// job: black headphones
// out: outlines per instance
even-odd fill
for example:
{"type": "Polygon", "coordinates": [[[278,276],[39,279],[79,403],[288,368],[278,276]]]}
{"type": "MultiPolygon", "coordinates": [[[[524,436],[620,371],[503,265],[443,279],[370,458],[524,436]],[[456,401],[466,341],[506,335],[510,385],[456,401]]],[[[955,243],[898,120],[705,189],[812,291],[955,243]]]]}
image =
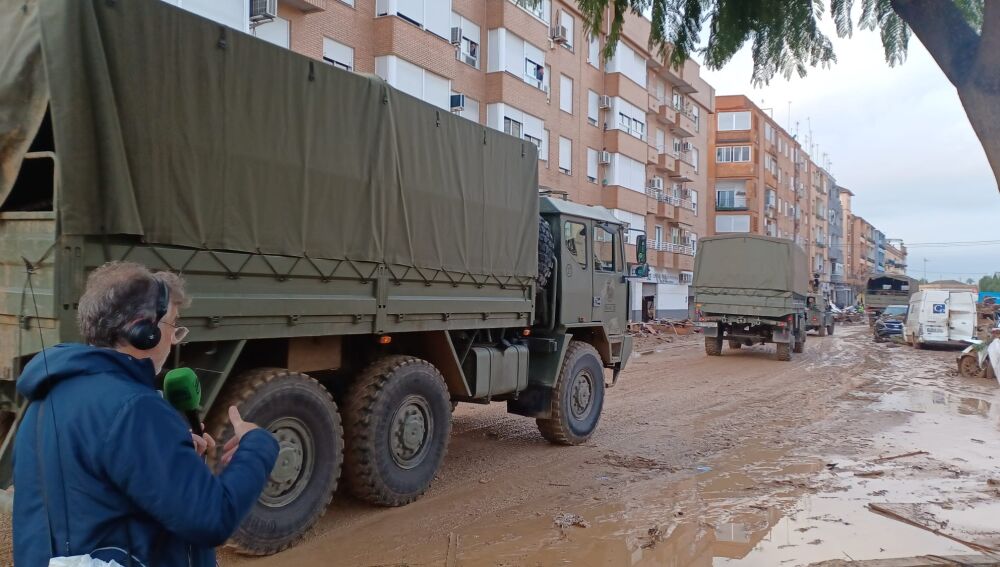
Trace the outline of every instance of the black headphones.
{"type": "Polygon", "coordinates": [[[159,323],[168,311],[170,298],[168,286],[160,279],[154,278],[157,288],[157,295],[155,319],[138,321],[127,329],[125,338],[129,344],[140,350],[151,350],[159,344],[161,337],[159,323]]]}

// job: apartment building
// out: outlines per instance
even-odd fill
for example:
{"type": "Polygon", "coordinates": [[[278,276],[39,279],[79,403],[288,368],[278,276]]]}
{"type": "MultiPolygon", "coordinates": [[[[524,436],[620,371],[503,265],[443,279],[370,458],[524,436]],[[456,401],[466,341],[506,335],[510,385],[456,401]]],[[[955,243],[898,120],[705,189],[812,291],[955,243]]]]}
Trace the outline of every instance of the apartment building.
{"type": "Polygon", "coordinates": [[[832,175],[827,174],[828,189],[827,212],[829,239],[829,246],[827,251],[828,271],[830,286],[830,297],[839,306],[849,305],[853,303],[854,295],[847,279],[846,269],[847,257],[844,220],[840,191],[832,175]]]}
{"type": "MultiPolygon", "coordinates": [[[[277,0],[275,14],[263,15],[256,10],[269,2],[252,2],[248,33],[345,70],[377,75],[404,92],[479,123],[535,143],[539,150],[539,188],[584,204],[603,205],[630,226],[626,244],[633,260],[636,235],[647,234],[651,272],[646,279],[633,281],[632,317],[686,316],[698,237],[707,233],[708,208],[699,202],[708,190],[709,151],[715,91],[701,78],[699,66],[691,60],[680,69],[672,69],[647,49],[650,21],[630,14],[615,56],[606,62],[601,57],[607,30],[591,38],[574,1],[554,0],[382,0],[277,0]]],[[[245,0],[165,0],[212,18],[228,25],[245,0]]]]}
{"type": "Polygon", "coordinates": [[[855,250],[855,263],[853,269],[853,275],[855,284],[859,289],[863,289],[869,276],[878,273],[877,264],[877,258],[876,231],[873,225],[860,216],[852,215],[852,231],[854,240],[850,244],[855,250]]]}
{"type": "Polygon", "coordinates": [[[905,246],[901,244],[898,246],[887,244],[884,249],[885,253],[885,273],[895,275],[905,275],[907,266],[907,250],[905,246]]]}

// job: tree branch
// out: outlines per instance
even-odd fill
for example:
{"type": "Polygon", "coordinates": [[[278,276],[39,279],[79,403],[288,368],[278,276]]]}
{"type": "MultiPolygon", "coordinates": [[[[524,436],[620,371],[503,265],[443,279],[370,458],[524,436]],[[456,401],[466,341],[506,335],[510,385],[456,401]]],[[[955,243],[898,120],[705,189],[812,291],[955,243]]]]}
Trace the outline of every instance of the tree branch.
{"type": "MultiPolygon", "coordinates": [[[[949,80],[957,87],[964,84],[969,78],[979,50],[980,37],[968,23],[951,0],[891,0],[892,7],[909,26],[930,53],[949,80]]],[[[995,0],[986,4],[995,4],[995,0]]]]}
{"type": "Polygon", "coordinates": [[[981,83],[984,79],[996,89],[999,79],[997,66],[1000,61],[1000,3],[995,0],[985,2],[983,16],[981,38],[973,71],[975,80],[981,83]]]}

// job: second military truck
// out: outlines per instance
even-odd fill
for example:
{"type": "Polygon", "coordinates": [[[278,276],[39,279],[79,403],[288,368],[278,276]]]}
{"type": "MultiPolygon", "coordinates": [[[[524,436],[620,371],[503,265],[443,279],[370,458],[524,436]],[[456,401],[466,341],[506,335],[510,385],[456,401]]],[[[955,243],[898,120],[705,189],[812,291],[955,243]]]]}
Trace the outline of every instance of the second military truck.
{"type": "Polygon", "coordinates": [[[789,361],[793,352],[803,353],[806,337],[806,299],[808,292],[808,274],[805,254],[793,241],[757,235],[735,234],[700,239],[693,283],[698,325],[704,328],[706,353],[711,356],[721,356],[724,342],[733,350],[755,344],[775,343],[779,360],[789,361]]]}
{"type": "Polygon", "coordinates": [[[377,79],[343,71],[210,22],[160,1],[48,0],[43,11],[34,0],[1,4],[0,86],[0,231],[0,478],[9,486],[12,442],[24,404],[13,387],[24,364],[46,346],[77,339],[77,303],[89,272],[109,260],[128,260],[184,275],[194,304],[181,315],[191,337],[174,351],[171,366],[195,368],[203,388],[202,418],[220,445],[233,435],[225,409],[235,403],[245,418],[271,431],[281,443],[280,457],[263,494],[231,542],[244,553],[269,554],[292,545],[324,514],[340,482],[365,501],[384,506],[405,505],[421,496],[433,480],[446,454],[454,403],[506,402],[508,411],[535,419],[542,436],[555,444],[576,445],[591,437],[601,417],[606,380],[615,381],[629,358],[627,269],[622,224],[606,210],[538,196],[536,146],[421,101],[377,79]]]}

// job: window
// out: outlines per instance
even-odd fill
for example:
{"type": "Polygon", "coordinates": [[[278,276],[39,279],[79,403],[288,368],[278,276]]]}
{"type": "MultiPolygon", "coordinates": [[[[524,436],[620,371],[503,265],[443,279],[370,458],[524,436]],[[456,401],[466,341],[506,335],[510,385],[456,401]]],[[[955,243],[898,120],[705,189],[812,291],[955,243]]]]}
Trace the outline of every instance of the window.
{"type": "Polygon", "coordinates": [[[697,147],[692,146],[689,153],[690,164],[693,166],[695,172],[698,172],[700,167],[700,155],[699,151],[697,147]]]}
{"type": "Polygon", "coordinates": [[[560,110],[572,114],[573,112],[573,79],[564,75],[560,75],[560,91],[559,95],[560,99],[560,110]]]}
{"type": "Polygon", "coordinates": [[[538,0],[534,1],[530,0],[512,0],[515,4],[535,17],[548,23],[549,18],[550,6],[549,0],[538,0]]]}
{"type": "Polygon", "coordinates": [[[624,223],[626,229],[624,242],[627,244],[635,244],[636,237],[645,233],[645,215],[619,209],[611,209],[612,215],[624,223]]]}
{"type": "Polygon", "coordinates": [[[480,27],[475,23],[454,12],[452,12],[451,25],[461,30],[461,38],[457,55],[458,60],[477,69],[480,68],[480,47],[481,37],[480,27]]]}
{"type": "Polygon", "coordinates": [[[586,233],[586,228],[585,224],[569,221],[564,222],[564,245],[566,250],[580,266],[582,269],[586,270],[588,265],[586,248],[587,244],[586,233]]]}
{"type": "Polygon", "coordinates": [[[597,126],[599,118],[599,94],[591,90],[588,90],[588,122],[592,125],[597,126]]]}
{"type": "Polygon", "coordinates": [[[690,105],[690,114],[691,118],[694,123],[696,132],[700,132],[700,107],[694,104],[690,105]]]}
{"type": "Polygon", "coordinates": [[[679,245],[681,244],[681,232],[679,227],[672,226],[670,232],[670,241],[672,244],[679,245]]]}
{"type": "Polygon", "coordinates": [[[595,270],[603,272],[615,272],[615,258],[614,233],[600,226],[594,226],[594,254],[595,270]]]}
{"type": "Polygon", "coordinates": [[[654,230],[654,242],[659,243],[663,242],[663,226],[657,225],[654,230]]]}
{"type": "Polygon", "coordinates": [[[765,154],[765,163],[764,161],[765,170],[772,173],[772,175],[778,176],[777,160],[773,155],[769,154],[765,154]]]}
{"type": "Polygon", "coordinates": [[[546,162],[546,167],[548,167],[548,163],[549,158],[548,154],[549,140],[549,130],[545,129],[542,133],[542,146],[539,152],[539,159],[546,162]]]}
{"type": "Polygon", "coordinates": [[[380,56],[375,59],[376,73],[391,85],[410,95],[450,111],[451,95],[450,80],[435,74],[396,56],[380,56]]]}
{"type": "Polygon", "coordinates": [[[622,154],[615,153],[611,155],[611,159],[607,169],[606,175],[609,185],[624,187],[640,193],[645,193],[646,175],[646,170],[645,163],[634,160],[622,154]]]}
{"type": "Polygon", "coordinates": [[[376,16],[384,16],[395,15],[427,31],[446,39],[450,39],[451,15],[451,0],[376,0],[376,16]]]}
{"type": "Polygon", "coordinates": [[[750,111],[742,111],[740,112],[718,112],[718,131],[733,131],[750,130],[750,111]]]}
{"type": "Polygon", "coordinates": [[[525,60],[525,80],[539,88],[542,88],[545,83],[545,66],[531,59],[527,58],[525,60]]]}
{"type": "Polygon", "coordinates": [[[765,192],[765,206],[769,208],[774,208],[776,204],[776,191],[772,188],[768,187],[765,192]]]}
{"type": "Polygon", "coordinates": [[[765,123],[765,139],[773,144],[775,141],[775,131],[773,127],[769,123],[765,123]]]}
{"type": "Polygon", "coordinates": [[[605,63],[605,71],[608,73],[621,73],[641,87],[645,87],[647,83],[647,68],[645,58],[637,53],[622,41],[618,46],[612,58],[605,63]]]}
{"type": "Polygon", "coordinates": [[[588,51],[587,62],[600,70],[600,43],[598,38],[588,36],[588,51]]]}
{"type": "Polygon", "coordinates": [[[635,137],[645,141],[645,119],[646,115],[645,111],[641,109],[621,98],[617,97],[612,99],[612,107],[608,113],[607,121],[612,122],[613,117],[617,116],[617,121],[613,123],[605,124],[610,129],[617,129],[622,130],[635,137]]]}
{"type": "Polygon", "coordinates": [[[559,141],[559,168],[562,173],[571,174],[572,152],[572,140],[560,136],[559,141]]]}
{"type": "Polygon", "coordinates": [[[675,110],[682,110],[684,105],[684,99],[683,94],[675,90],[672,93],[672,105],[675,110]]]}
{"type": "Polygon", "coordinates": [[[508,117],[504,117],[504,132],[518,138],[522,138],[522,131],[523,125],[519,122],[508,117]]]}
{"type": "Polygon", "coordinates": [[[721,146],[717,148],[716,163],[748,162],[751,161],[751,157],[750,146],[721,146]]]}
{"type": "MultiPolygon", "coordinates": [[[[463,117],[478,123],[480,122],[480,107],[478,101],[475,100],[465,95],[465,101],[463,109],[456,114],[458,114],[463,117]]],[[[453,96],[459,93],[452,93],[453,96]]]]}
{"type": "Polygon", "coordinates": [[[559,25],[560,25],[566,28],[567,42],[562,46],[572,51],[574,46],[574,20],[572,16],[565,11],[559,11],[559,25]]]}
{"type": "Polygon", "coordinates": [[[284,48],[289,48],[290,42],[290,34],[289,21],[277,16],[274,20],[256,26],[252,31],[253,35],[259,38],[284,48]]]}
{"type": "Polygon", "coordinates": [[[587,147],[587,178],[589,182],[596,184],[598,172],[598,151],[587,147]]]}
{"type": "Polygon", "coordinates": [[[349,71],[354,71],[354,49],[350,47],[328,38],[323,38],[323,60],[328,63],[336,67],[349,71]]]}
{"type": "Polygon", "coordinates": [[[689,191],[689,199],[691,203],[691,208],[693,212],[697,215],[698,211],[698,192],[693,189],[689,191]]]}

